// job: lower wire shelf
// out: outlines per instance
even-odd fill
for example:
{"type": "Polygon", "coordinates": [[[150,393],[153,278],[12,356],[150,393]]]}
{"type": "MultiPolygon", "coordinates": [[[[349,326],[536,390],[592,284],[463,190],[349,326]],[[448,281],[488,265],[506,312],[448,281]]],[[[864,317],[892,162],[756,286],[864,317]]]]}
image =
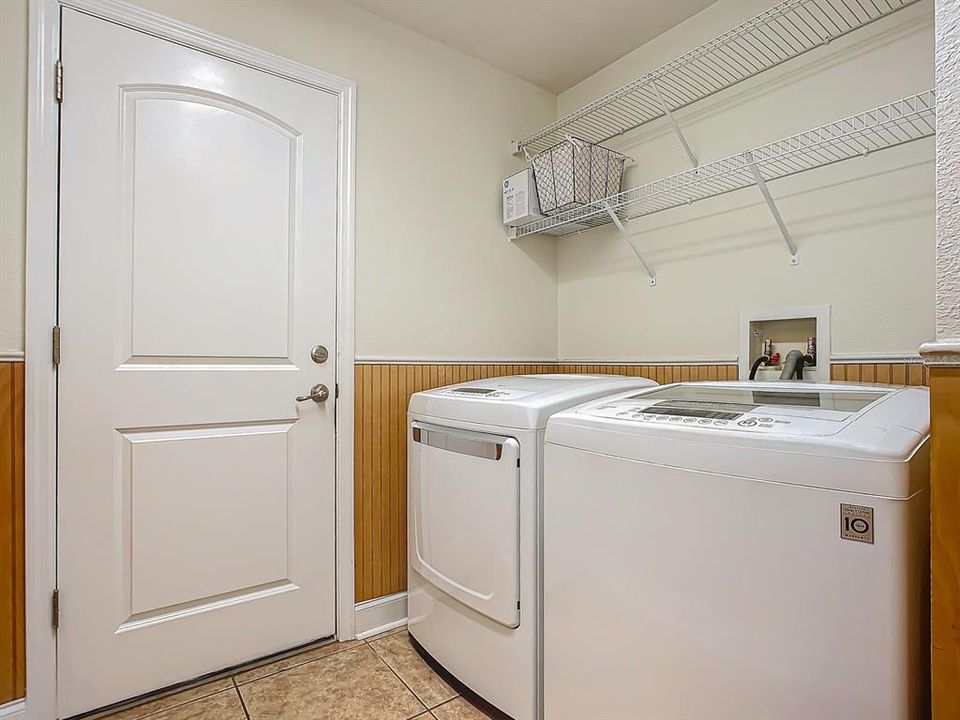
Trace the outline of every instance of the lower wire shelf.
{"type": "MultiPolygon", "coordinates": [[[[804,132],[732,155],[620,193],[590,204],[514,228],[513,237],[519,238],[538,233],[566,236],[611,223],[615,217],[622,221],[633,219],[747,187],[759,187],[765,191],[765,182],[778,179],[932,136],[936,133],[936,97],[934,89],[898,100],[804,132]]],[[[792,244],[778,219],[788,244],[792,244]]]]}

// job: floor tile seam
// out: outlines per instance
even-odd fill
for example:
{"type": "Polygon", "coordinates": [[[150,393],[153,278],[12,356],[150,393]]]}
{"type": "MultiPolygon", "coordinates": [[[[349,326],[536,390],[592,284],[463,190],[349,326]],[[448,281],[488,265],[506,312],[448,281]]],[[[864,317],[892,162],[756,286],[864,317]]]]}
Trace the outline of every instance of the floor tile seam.
{"type": "MultiPolygon", "coordinates": [[[[250,684],[303,666],[312,663],[327,659],[344,652],[348,652],[362,647],[362,645],[356,645],[339,649],[316,658],[302,661],[279,670],[276,670],[257,677],[242,681],[237,681],[237,676],[257,669],[255,668],[241,671],[231,676],[231,678],[237,687],[250,684]]],[[[283,662],[281,660],[274,662],[283,662]]]]}
{"type": "Polygon", "coordinates": [[[251,720],[251,716],[249,711],[247,708],[245,700],[241,692],[240,691],[240,687],[237,682],[235,677],[232,677],[233,686],[241,704],[244,713],[247,720],[251,720]]]}
{"type": "MultiPolygon", "coordinates": [[[[143,715],[134,715],[127,720],[147,720],[161,713],[168,712],[205,699],[212,697],[221,693],[227,692],[232,688],[226,687],[218,690],[214,690],[209,693],[164,707],[158,709],[143,715]]],[[[119,710],[107,715],[99,716],[94,720],[110,720],[116,715],[127,711],[134,710],[139,706],[134,705],[133,706],[119,710]]],[[[161,697],[144,701],[141,705],[163,699],[163,695],[161,697]]],[[[165,697],[172,697],[175,693],[165,697]]],[[[236,687],[235,682],[232,687],[236,687]]]]}
{"type": "MultiPolygon", "coordinates": [[[[413,689],[399,674],[381,654],[372,642],[370,646],[379,660],[385,665],[421,705],[424,709],[424,712],[429,712],[431,708],[429,708],[425,702],[421,698],[413,689]]],[[[417,717],[425,713],[419,713],[416,715],[410,717],[417,717]]]]}

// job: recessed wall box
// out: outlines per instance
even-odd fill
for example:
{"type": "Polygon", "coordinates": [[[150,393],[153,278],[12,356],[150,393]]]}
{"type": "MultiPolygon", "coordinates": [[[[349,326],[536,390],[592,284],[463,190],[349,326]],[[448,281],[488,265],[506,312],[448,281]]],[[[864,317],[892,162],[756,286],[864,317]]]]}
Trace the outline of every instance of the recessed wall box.
{"type": "Polygon", "coordinates": [[[791,349],[806,353],[809,339],[814,337],[816,364],[803,367],[803,381],[829,382],[831,351],[830,305],[821,305],[744,311],[740,315],[739,375],[741,379],[748,379],[753,362],[764,353],[764,339],[770,339],[772,346],[772,351],[780,356],[779,364],[758,367],[755,379],[759,381],[772,381],[779,380],[784,361],[791,349]]]}
{"type": "Polygon", "coordinates": [[[503,224],[514,227],[525,224],[543,218],[539,210],[538,196],[536,191],[532,169],[528,168],[505,179],[502,186],[503,198],[503,224]]]}

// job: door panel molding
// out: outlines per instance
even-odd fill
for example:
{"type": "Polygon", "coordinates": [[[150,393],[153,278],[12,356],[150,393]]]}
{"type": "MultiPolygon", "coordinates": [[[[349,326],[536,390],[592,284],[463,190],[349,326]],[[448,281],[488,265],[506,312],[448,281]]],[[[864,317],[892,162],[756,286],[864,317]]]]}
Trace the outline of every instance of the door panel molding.
{"type": "MultiPolygon", "coordinates": [[[[29,8],[26,288],[25,354],[28,358],[25,381],[26,549],[26,593],[27,699],[8,716],[24,720],[49,720],[56,717],[56,637],[51,624],[51,599],[56,582],[56,446],[56,372],[50,357],[51,328],[57,324],[57,207],[59,136],[59,108],[55,95],[55,66],[60,54],[61,9],[69,8],[331,94],[338,99],[337,316],[338,353],[335,364],[340,397],[336,407],[336,519],[337,633],[340,640],[354,637],[353,480],[354,371],[355,183],[356,86],[354,82],[116,0],[34,0],[29,8]]],[[[193,359],[199,364],[219,364],[222,360],[207,357],[193,359]]],[[[169,358],[148,358],[159,364],[177,364],[169,358]]],[[[63,98],[70,93],[67,79],[63,98]]]]}

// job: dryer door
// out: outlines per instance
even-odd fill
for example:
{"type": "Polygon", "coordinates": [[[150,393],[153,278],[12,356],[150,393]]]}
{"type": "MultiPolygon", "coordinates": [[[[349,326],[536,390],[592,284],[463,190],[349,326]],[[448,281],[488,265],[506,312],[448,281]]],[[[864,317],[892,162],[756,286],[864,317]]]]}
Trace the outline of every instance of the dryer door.
{"type": "Polygon", "coordinates": [[[408,502],[411,521],[410,560],[412,568],[440,590],[490,619],[510,628],[519,626],[519,442],[512,438],[413,422],[409,438],[408,502]]]}

